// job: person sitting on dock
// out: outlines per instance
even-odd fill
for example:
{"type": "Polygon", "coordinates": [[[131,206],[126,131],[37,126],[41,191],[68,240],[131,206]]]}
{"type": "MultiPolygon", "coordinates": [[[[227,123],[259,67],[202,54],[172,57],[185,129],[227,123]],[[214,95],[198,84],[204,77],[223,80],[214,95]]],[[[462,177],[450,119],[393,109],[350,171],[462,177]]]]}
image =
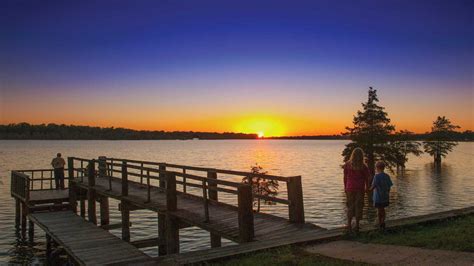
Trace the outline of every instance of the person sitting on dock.
{"type": "Polygon", "coordinates": [[[357,233],[359,230],[359,223],[362,218],[362,215],[364,203],[364,198],[365,192],[368,188],[369,170],[367,166],[364,162],[364,154],[363,150],[359,148],[355,148],[352,152],[350,159],[344,164],[344,186],[346,194],[347,210],[347,229],[349,233],[352,232],[352,220],[355,215],[356,224],[354,229],[357,233]]]}
{"type": "Polygon", "coordinates": [[[386,216],[385,207],[389,206],[389,199],[390,189],[393,184],[391,180],[389,175],[384,172],[385,167],[385,163],[381,161],[378,161],[375,166],[376,166],[376,170],[377,174],[375,174],[370,190],[373,190],[373,204],[375,208],[377,208],[379,226],[381,230],[385,230],[385,218],[386,216]]]}
{"type": "Polygon", "coordinates": [[[51,165],[53,166],[54,170],[54,177],[55,181],[56,189],[64,189],[64,172],[65,160],[60,156],[62,156],[61,153],[57,153],[57,157],[53,158],[51,165]]]}

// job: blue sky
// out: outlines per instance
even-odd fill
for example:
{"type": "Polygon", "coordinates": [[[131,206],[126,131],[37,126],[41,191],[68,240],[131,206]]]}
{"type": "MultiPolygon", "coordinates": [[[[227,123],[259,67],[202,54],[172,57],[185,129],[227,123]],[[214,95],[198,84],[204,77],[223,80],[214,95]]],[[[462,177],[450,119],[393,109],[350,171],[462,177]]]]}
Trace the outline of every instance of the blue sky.
{"type": "MultiPolygon", "coordinates": [[[[292,117],[314,122],[314,129],[292,122],[288,133],[318,133],[342,130],[365,98],[368,86],[376,86],[396,123],[419,132],[428,129],[431,121],[439,114],[447,114],[465,128],[473,128],[473,40],[474,36],[473,17],[474,5],[472,1],[357,1],[271,1],[6,1],[0,2],[0,58],[2,105],[0,122],[56,122],[124,126],[155,129],[185,128],[202,120],[228,119],[227,127],[241,114],[253,113],[276,117],[283,123],[292,117]],[[54,105],[62,109],[72,105],[78,108],[90,97],[89,105],[97,109],[104,101],[112,111],[139,109],[135,115],[148,117],[135,124],[131,118],[117,120],[113,112],[99,115],[92,111],[82,114],[66,110],[60,117],[54,117],[54,105]],[[30,111],[11,112],[9,106],[29,102],[30,111]],[[220,110],[218,115],[209,106],[209,101],[220,110]],[[165,114],[160,117],[149,117],[151,113],[165,114]],[[182,120],[183,126],[177,125],[175,120],[182,120]],[[422,117],[410,116],[414,111],[422,117]],[[164,117],[172,117],[173,121],[167,121],[164,117]],[[421,121],[425,121],[423,126],[417,127],[421,121]]],[[[212,127],[219,132],[227,128],[212,127]]]]}

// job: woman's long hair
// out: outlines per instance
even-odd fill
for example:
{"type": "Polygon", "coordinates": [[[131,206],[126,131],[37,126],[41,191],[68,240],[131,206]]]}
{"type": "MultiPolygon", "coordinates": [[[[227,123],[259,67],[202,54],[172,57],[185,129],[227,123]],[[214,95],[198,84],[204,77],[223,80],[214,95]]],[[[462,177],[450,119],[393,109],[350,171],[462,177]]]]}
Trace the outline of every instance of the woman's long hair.
{"type": "Polygon", "coordinates": [[[365,166],[364,159],[364,153],[362,149],[360,148],[355,148],[352,152],[350,157],[349,161],[348,161],[351,166],[352,169],[357,170],[361,170],[365,166]]]}

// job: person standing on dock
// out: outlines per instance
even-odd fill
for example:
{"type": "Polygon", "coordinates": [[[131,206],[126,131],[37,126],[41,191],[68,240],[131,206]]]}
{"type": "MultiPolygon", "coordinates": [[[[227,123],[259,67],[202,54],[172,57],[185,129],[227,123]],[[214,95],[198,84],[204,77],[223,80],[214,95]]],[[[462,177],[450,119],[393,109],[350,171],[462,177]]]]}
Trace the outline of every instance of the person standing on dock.
{"type": "Polygon", "coordinates": [[[352,232],[352,220],[355,216],[356,224],[354,229],[357,233],[359,230],[359,223],[362,218],[365,191],[368,189],[369,171],[368,167],[364,162],[364,154],[363,150],[359,148],[355,148],[352,152],[350,159],[344,164],[344,186],[346,195],[347,209],[347,228],[348,232],[352,232]]]}
{"type": "Polygon", "coordinates": [[[54,170],[54,177],[55,181],[56,189],[64,189],[64,167],[66,163],[64,159],[60,156],[62,156],[61,153],[57,153],[57,157],[53,158],[51,165],[53,166],[54,170]]]}

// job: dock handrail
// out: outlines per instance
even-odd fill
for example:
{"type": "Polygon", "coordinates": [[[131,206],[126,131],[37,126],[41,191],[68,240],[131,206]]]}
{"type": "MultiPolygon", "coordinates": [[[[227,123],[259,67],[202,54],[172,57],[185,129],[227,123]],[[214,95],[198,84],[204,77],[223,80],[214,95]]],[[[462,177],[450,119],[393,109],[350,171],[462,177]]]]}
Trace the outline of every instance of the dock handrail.
{"type": "Polygon", "coordinates": [[[117,173],[121,171],[112,167],[117,166],[121,166],[115,162],[126,162],[128,168],[140,170],[136,173],[129,172],[128,175],[134,176],[140,178],[140,183],[144,184],[143,179],[146,178],[146,185],[150,187],[150,180],[159,179],[161,183],[165,183],[164,176],[167,172],[172,172],[181,179],[175,183],[182,186],[182,191],[178,192],[187,194],[187,187],[193,187],[203,189],[203,199],[206,213],[208,208],[206,202],[211,201],[218,201],[217,194],[218,191],[231,194],[238,195],[238,187],[243,185],[241,182],[219,180],[217,174],[225,174],[250,178],[257,177],[284,182],[287,187],[288,198],[284,199],[276,197],[257,194],[253,193],[252,198],[261,199],[266,201],[288,205],[290,222],[300,223],[304,223],[304,212],[301,182],[301,176],[288,176],[288,177],[247,172],[203,167],[188,166],[158,162],[103,157],[110,172],[117,173]],[[206,177],[186,173],[188,171],[206,172],[206,177]],[[200,181],[200,183],[194,183],[188,182],[188,178],[195,181],[200,181]],[[151,173],[162,173],[157,177],[149,174],[151,173]],[[172,171],[178,169],[183,172],[172,171]]]}
{"type": "MultiPolygon", "coordinates": [[[[29,191],[52,190],[56,189],[55,185],[53,185],[54,181],[54,169],[48,168],[50,169],[41,169],[19,170],[13,170],[16,172],[22,173],[29,177],[29,191]],[[44,186],[46,182],[46,187],[44,186]]],[[[66,185],[66,182],[69,178],[68,169],[64,169],[65,173],[64,179],[66,185]]]]}
{"type": "Polygon", "coordinates": [[[25,174],[21,172],[17,171],[11,171],[11,193],[12,197],[15,197],[19,199],[24,202],[26,202],[29,200],[30,182],[30,177],[25,174]]]}

